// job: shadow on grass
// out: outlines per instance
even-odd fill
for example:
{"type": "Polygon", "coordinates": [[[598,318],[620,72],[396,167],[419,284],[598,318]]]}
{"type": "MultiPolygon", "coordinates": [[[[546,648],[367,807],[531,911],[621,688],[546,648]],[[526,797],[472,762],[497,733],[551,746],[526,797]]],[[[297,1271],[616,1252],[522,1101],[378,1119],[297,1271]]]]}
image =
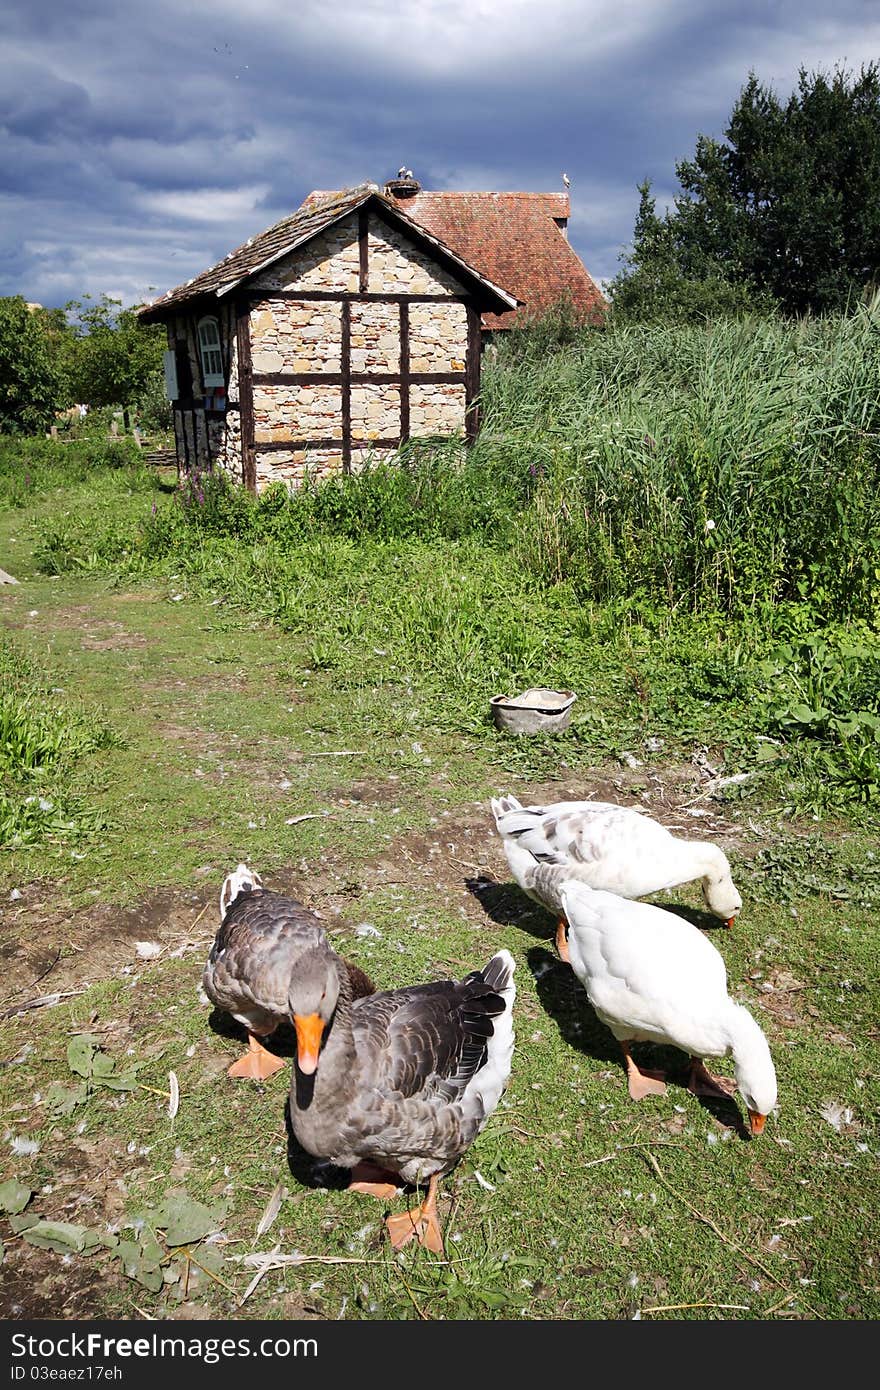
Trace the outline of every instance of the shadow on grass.
{"type": "Polygon", "coordinates": [[[535,902],[513,883],[500,883],[495,880],[480,876],[466,879],[465,886],[491,920],[502,926],[515,926],[541,939],[551,939],[555,936],[556,922],[554,915],[535,902]]]}
{"type": "Polygon", "coordinates": [[[703,932],[723,932],[727,930],[724,922],[707,911],[678,903],[665,902],[659,903],[651,901],[650,905],[660,907],[664,910],[673,913],[703,932]]]}

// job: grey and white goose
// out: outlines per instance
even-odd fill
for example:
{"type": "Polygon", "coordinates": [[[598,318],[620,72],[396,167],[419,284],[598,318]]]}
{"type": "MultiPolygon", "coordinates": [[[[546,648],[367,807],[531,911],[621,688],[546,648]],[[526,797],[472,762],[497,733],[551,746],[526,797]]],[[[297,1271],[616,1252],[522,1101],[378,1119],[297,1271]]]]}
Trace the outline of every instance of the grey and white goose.
{"type": "Polygon", "coordinates": [[[712,842],[680,839],[658,822],[632,808],[594,801],[570,801],[541,806],[523,807],[512,794],[491,800],[492,810],[513,876],[527,894],[558,915],[557,944],[562,959],[568,960],[567,927],[557,887],[567,878],[630,900],[699,879],[707,909],[730,928],[743,903],[734,884],[726,854],[712,842]],[[543,864],[559,872],[541,875],[541,887],[537,886],[536,869],[543,864]]]}
{"type": "Polygon", "coordinates": [[[447,980],[354,998],[349,968],[324,942],[303,955],[290,982],[289,1007],[297,1032],[298,1052],[291,1083],[290,1118],[294,1137],[311,1156],[353,1170],[350,1189],[388,1199],[402,1183],[427,1184],[426,1199],[413,1210],[386,1218],[392,1245],[400,1247],[413,1238],[438,1254],[443,1248],[436,1203],[438,1179],[454,1167],[494,1112],[509,1077],[514,1043],[512,1012],[515,995],[513,957],[502,949],[482,968],[458,982],[447,980]]]}
{"type": "MultiPolygon", "coordinates": [[[[243,864],[225,878],[220,898],[222,923],[213,943],[203,975],[203,989],[213,1004],[229,1013],[249,1031],[249,1050],[227,1069],[230,1077],[264,1080],[283,1068],[287,1063],[264,1048],[259,1040],[274,1032],[281,1022],[290,1020],[288,997],[291,975],[303,954],[327,940],[319,918],[296,899],[264,889],[259,875],[243,864]]],[[[367,974],[351,964],[353,988],[357,995],[371,994],[374,987],[367,974]]]]}

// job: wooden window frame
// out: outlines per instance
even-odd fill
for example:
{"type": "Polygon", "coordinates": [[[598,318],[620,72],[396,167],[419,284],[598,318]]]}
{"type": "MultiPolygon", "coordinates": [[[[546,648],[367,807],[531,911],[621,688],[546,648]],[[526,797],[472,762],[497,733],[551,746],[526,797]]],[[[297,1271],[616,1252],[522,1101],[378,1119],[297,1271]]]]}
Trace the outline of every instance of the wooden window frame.
{"type": "Polygon", "coordinates": [[[219,318],[215,315],[204,315],[198,319],[196,326],[196,337],[203,388],[206,394],[218,387],[225,387],[226,382],[223,367],[222,341],[219,318]],[[203,340],[202,327],[213,326],[215,342],[207,343],[203,340]],[[209,370],[209,360],[216,355],[219,371],[209,370]]]}

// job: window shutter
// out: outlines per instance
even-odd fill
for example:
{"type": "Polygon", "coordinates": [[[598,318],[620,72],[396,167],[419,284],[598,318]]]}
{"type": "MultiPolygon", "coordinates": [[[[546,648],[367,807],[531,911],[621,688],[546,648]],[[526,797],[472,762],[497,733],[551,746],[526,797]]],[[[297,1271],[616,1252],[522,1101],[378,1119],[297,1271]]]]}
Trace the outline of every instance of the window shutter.
{"type": "Polygon", "coordinates": [[[173,401],[179,398],[176,355],[175,350],[168,350],[163,353],[163,362],[165,382],[165,392],[168,400],[173,401]]]}

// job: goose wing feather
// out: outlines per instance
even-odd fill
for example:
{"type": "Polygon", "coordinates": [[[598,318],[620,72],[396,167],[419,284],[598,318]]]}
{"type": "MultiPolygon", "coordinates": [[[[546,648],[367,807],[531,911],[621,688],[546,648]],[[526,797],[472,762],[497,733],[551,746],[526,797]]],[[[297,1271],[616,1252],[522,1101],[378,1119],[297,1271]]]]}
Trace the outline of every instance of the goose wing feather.
{"type": "Polygon", "coordinates": [[[375,995],[357,1003],[353,1013],[358,1054],[364,1061],[365,1081],[386,1093],[403,1098],[440,1099],[452,1103],[460,1099],[471,1079],[485,1063],[488,1041],[493,1035],[492,1019],[505,1012],[505,1001],[484,979],[478,971],[459,982],[443,981],[375,995]]]}

